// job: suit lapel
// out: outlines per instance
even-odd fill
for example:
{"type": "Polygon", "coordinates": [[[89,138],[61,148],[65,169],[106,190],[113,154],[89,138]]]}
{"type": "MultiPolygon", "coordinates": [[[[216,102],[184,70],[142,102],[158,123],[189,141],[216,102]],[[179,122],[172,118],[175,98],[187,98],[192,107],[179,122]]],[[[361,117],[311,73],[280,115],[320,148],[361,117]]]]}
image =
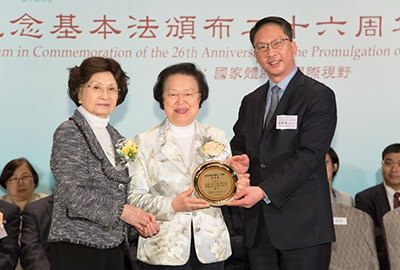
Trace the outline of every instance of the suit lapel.
{"type": "MultiPolygon", "coordinates": [[[[84,136],[92,154],[101,162],[101,166],[104,173],[109,179],[118,182],[130,183],[130,179],[127,173],[127,170],[118,170],[111,164],[103,150],[93,131],[88,123],[80,112],[77,109],[74,114],[70,119],[73,120],[84,136]]],[[[106,127],[109,133],[112,142],[114,146],[118,140],[123,138],[109,123],[106,127]]],[[[114,150],[115,157],[119,156],[114,150]]],[[[116,164],[119,165],[119,159],[116,164]]]]}
{"type": "Polygon", "coordinates": [[[376,190],[376,195],[377,203],[379,204],[379,208],[377,208],[382,210],[382,215],[383,215],[391,210],[387,197],[387,194],[383,182],[380,186],[380,188],[376,190]]]}
{"type": "Polygon", "coordinates": [[[160,147],[161,145],[160,151],[178,170],[185,174],[189,173],[184,163],[184,161],[178,146],[175,142],[172,136],[171,132],[169,128],[167,119],[166,118],[161,125],[159,136],[160,147]]]}
{"type": "Polygon", "coordinates": [[[254,126],[258,129],[254,132],[257,136],[257,138],[261,138],[263,133],[263,132],[267,131],[263,129],[264,127],[264,118],[266,106],[267,93],[269,88],[269,82],[265,83],[267,84],[262,85],[260,89],[259,94],[255,99],[254,110],[255,110],[254,117],[255,124],[254,126]]]}
{"type": "Polygon", "coordinates": [[[292,104],[296,97],[301,91],[302,88],[304,84],[304,79],[303,75],[299,69],[289,83],[283,95],[280,100],[276,109],[267,127],[266,126],[265,134],[271,130],[272,128],[276,126],[276,119],[277,115],[284,115],[287,110],[291,104],[292,104]]]}
{"type": "Polygon", "coordinates": [[[50,206],[45,208],[47,208],[47,212],[51,220],[53,205],[53,195],[50,195],[48,200],[47,202],[49,205],[50,206]]]}
{"type": "Polygon", "coordinates": [[[206,161],[206,157],[201,151],[201,147],[203,143],[208,136],[207,132],[199,122],[195,121],[195,131],[193,145],[193,159],[191,162],[190,172],[193,173],[197,167],[201,164],[206,161]]]}

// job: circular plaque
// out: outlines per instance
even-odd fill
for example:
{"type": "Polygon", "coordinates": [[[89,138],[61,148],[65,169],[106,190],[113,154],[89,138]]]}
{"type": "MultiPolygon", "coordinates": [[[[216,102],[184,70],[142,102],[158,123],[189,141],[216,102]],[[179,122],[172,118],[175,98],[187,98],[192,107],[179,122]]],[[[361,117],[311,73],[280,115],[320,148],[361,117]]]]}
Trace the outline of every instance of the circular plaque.
{"type": "Polygon", "coordinates": [[[239,178],[239,175],[233,167],[226,163],[221,161],[212,161],[208,161],[198,166],[194,172],[193,177],[193,182],[195,197],[206,200],[211,206],[221,206],[227,204],[232,201],[234,196],[236,192],[236,183],[239,178]]]}

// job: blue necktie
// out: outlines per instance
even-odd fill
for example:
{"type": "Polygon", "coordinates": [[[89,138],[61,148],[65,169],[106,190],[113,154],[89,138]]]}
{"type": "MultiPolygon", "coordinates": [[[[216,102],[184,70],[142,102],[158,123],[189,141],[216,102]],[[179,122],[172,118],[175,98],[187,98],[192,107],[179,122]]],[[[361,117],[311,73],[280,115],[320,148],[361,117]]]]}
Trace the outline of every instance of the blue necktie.
{"type": "Polygon", "coordinates": [[[279,97],[278,92],[280,88],[280,87],[276,85],[274,86],[273,86],[271,90],[272,92],[271,98],[271,102],[266,118],[264,125],[264,128],[266,128],[273,115],[275,111],[279,101],[279,97]]]}

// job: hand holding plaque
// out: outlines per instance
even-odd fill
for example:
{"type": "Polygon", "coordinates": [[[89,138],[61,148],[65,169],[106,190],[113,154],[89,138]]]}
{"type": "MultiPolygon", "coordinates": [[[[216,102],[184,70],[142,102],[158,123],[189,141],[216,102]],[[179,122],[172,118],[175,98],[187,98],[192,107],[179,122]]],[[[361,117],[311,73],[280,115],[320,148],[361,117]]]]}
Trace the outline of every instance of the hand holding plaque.
{"type": "Polygon", "coordinates": [[[215,160],[211,160],[199,165],[194,172],[193,177],[193,181],[194,193],[197,198],[203,199],[208,202],[212,206],[221,206],[227,204],[233,200],[236,192],[236,183],[239,179],[239,175],[236,170],[225,162],[215,160]]]}

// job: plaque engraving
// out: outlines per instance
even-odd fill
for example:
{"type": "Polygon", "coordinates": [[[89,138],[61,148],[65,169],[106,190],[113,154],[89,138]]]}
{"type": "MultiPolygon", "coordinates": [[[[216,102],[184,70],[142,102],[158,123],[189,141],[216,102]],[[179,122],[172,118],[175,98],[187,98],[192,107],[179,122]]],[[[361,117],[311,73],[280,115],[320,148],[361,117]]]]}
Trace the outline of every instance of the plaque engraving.
{"type": "Polygon", "coordinates": [[[211,206],[221,206],[227,204],[232,201],[234,196],[236,192],[236,183],[239,179],[239,175],[234,168],[225,162],[212,160],[204,163],[197,167],[193,175],[193,179],[194,193],[197,198],[203,199],[207,201],[211,206]]]}

